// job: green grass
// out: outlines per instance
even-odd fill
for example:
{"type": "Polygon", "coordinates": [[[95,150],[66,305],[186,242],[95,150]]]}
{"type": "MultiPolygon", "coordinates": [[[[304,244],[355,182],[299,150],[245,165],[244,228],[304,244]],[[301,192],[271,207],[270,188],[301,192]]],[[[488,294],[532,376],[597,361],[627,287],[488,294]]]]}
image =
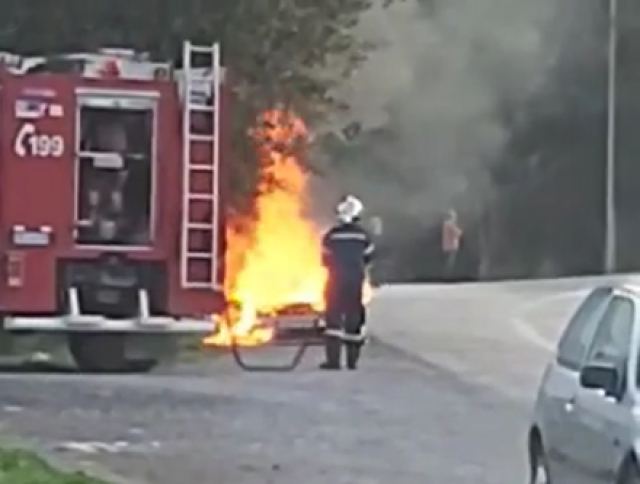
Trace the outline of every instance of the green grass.
{"type": "Polygon", "coordinates": [[[29,451],[4,449],[0,448],[0,484],[108,484],[103,481],[88,477],[83,473],[65,473],[55,469],[42,459],[29,451]]]}

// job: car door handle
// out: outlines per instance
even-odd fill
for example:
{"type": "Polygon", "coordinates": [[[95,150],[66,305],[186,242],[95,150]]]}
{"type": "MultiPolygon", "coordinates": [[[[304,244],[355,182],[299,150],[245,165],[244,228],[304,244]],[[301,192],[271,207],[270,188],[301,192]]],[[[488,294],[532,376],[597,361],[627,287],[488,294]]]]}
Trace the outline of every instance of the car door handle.
{"type": "Polygon", "coordinates": [[[566,413],[572,413],[575,409],[575,405],[576,401],[575,398],[572,398],[567,401],[566,401],[564,405],[564,409],[566,413]]]}

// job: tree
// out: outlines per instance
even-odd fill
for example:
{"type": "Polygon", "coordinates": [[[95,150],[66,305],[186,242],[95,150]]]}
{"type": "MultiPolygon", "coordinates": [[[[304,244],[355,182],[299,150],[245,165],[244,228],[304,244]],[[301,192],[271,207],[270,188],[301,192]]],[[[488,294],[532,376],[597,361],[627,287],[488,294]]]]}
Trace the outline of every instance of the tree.
{"type": "MultiPolygon", "coordinates": [[[[233,144],[240,147],[246,142],[244,130],[257,112],[277,102],[287,103],[308,119],[313,119],[336,106],[329,94],[332,88],[366,57],[367,46],[360,42],[354,32],[360,16],[376,2],[388,4],[389,0],[87,0],[0,0],[0,48],[23,54],[48,54],[95,49],[101,47],[128,47],[150,52],[155,59],[179,58],[183,39],[190,39],[202,43],[220,41],[223,47],[223,63],[232,69],[236,98],[235,118],[238,126],[234,133],[241,138],[233,144]]],[[[246,181],[253,165],[250,159],[247,166],[237,166],[237,182],[246,181]]]]}

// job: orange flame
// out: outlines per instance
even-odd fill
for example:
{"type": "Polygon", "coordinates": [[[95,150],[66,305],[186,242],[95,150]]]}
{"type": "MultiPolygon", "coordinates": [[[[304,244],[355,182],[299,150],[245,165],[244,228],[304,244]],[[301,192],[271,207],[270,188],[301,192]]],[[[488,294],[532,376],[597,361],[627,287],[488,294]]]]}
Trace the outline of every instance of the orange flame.
{"type": "Polygon", "coordinates": [[[306,217],[308,178],[298,158],[308,139],[308,132],[304,122],[290,111],[272,110],[263,114],[257,127],[251,134],[257,145],[260,165],[260,173],[254,214],[230,221],[227,230],[226,276],[225,289],[228,298],[240,306],[232,308],[217,332],[206,339],[205,345],[226,346],[234,340],[241,345],[258,345],[268,342],[273,336],[273,329],[261,324],[260,317],[274,314],[277,310],[292,304],[307,304],[319,312],[323,307],[323,294],[327,273],[322,263],[320,229],[306,217]]]}
{"type": "MultiPolygon", "coordinates": [[[[227,238],[225,294],[233,303],[222,318],[216,332],[203,341],[206,346],[228,346],[233,343],[244,346],[256,346],[269,342],[273,337],[273,329],[266,321],[267,317],[275,315],[279,310],[294,306],[303,306],[319,312],[324,309],[324,290],[327,274],[322,262],[321,229],[306,217],[308,180],[299,158],[308,141],[308,130],[303,120],[287,110],[272,110],[261,115],[257,128],[250,132],[257,146],[260,170],[255,208],[253,216],[241,216],[229,221],[226,234],[227,238]]],[[[366,305],[373,298],[373,288],[366,280],[363,295],[363,301],[366,305]]]]}

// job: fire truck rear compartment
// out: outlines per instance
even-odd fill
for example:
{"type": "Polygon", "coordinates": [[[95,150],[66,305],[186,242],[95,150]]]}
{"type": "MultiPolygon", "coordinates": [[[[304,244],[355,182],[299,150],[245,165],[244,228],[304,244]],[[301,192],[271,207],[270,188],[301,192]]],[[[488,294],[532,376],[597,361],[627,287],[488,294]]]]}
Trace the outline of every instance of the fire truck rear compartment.
{"type": "Polygon", "coordinates": [[[77,202],[78,232],[76,240],[79,244],[105,246],[111,245],[146,246],[151,242],[153,163],[154,111],[152,106],[131,102],[116,97],[110,98],[103,96],[85,96],[78,101],[83,105],[79,108],[80,141],[77,174],[77,202]]]}

